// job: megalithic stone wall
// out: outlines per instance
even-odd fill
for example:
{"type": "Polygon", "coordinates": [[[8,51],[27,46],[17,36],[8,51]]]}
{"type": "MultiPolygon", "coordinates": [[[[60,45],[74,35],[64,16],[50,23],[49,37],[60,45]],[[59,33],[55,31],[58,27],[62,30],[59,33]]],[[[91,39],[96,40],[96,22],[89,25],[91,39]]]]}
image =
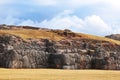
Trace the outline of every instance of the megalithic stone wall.
{"type": "Polygon", "coordinates": [[[5,68],[49,68],[68,69],[97,69],[120,70],[120,45],[114,44],[104,41],[100,42],[102,41],[91,40],[83,39],[69,40],[53,41],[46,39],[32,39],[24,40],[21,38],[17,36],[13,35],[1,35],[0,38],[0,67],[5,68]]]}
{"type": "Polygon", "coordinates": [[[11,68],[39,68],[46,67],[47,64],[48,52],[45,52],[46,47],[45,46],[44,42],[40,41],[37,41],[31,40],[28,42],[27,42],[23,40],[19,37],[11,35],[2,35],[4,36],[0,36],[0,53],[1,51],[0,56],[0,67],[11,68]]]}

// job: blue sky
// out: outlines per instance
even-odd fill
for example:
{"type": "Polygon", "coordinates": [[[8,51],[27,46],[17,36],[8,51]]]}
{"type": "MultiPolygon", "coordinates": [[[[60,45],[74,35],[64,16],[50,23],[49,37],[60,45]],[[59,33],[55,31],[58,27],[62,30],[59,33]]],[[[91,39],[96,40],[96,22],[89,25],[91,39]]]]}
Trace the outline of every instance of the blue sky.
{"type": "Polygon", "coordinates": [[[91,34],[102,36],[108,35],[109,34],[113,34],[120,33],[120,1],[118,0],[0,0],[0,24],[19,25],[28,25],[32,26],[49,28],[56,29],[66,29],[66,28],[76,32],[79,32],[91,34]]]}

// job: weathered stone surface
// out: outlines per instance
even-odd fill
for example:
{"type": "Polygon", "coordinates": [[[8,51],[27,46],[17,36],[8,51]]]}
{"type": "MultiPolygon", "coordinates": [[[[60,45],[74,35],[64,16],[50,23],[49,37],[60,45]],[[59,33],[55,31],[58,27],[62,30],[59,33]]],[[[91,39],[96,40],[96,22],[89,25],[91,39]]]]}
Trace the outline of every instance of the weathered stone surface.
{"type": "Polygon", "coordinates": [[[69,40],[62,40],[57,42],[46,39],[42,39],[38,40],[29,39],[29,41],[28,42],[17,36],[13,35],[1,35],[0,38],[0,67],[9,68],[50,68],[69,69],[107,69],[116,70],[120,70],[120,45],[114,44],[108,43],[110,42],[105,42],[101,43],[100,41],[90,40],[85,39],[69,40]]]}
{"type": "Polygon", "coordinates": [[[109,35],[105,36],[105,37],[113,39],[118,40],[120,41],[120,34],[113,34],[109,35]]]}

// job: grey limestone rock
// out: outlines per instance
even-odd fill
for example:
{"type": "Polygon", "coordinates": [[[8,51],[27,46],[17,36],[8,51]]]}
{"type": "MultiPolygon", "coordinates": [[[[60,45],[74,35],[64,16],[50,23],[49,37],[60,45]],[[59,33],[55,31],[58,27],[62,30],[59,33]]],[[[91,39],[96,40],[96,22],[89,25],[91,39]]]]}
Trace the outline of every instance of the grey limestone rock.
{"type": "Polygon", "coordinates": [[[114,45],[110,43],[106,42],[101,43],[101,42],[93,40],[81,40],[83,39],[77,40],[63,40],[55,42],[56,41],[48,40],[49,39],[36,40],[30,39],[28,42],[17,36],[13,35],[8,35],[8,34],[6,35],[0,35],[0,67],[5,68],[50,68],[69,69],[103,69],[116,70],[120,70],[120,45],[114,44],[114,45]]]}

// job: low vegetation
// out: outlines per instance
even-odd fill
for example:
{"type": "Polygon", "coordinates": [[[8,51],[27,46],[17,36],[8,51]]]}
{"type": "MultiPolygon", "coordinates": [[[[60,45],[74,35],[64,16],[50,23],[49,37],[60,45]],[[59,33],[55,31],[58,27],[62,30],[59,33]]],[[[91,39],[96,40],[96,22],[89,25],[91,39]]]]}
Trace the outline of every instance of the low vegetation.
{"type": "Polygon", "coordinates": [[[62,70],[56,69],[58,70],[54,69],[0,69],[0,80],[120,80],[120,72],[118,71],[113,71],[109,70],[111,71],[103,70],[62,70]]]}
{"type": "MultiPolygon", "coordinates": [[[[65,36],[62,36],[56,33],[56,31],[52,31],[42,30],[26,29],[14,29],[12,30],[0,30],[0,34],[11,34],[22,37],[24,39],[30,38],[37,39],[41,38],[46,39],[46,38],[49,39],[58,41],[64,39],[69,38],[65,36]]],[[[103,37],[96,36],[87,34],[77,33],[75,34],[78,35],[73,38],[82,38],[91,39],[104,41],[108,41],[112,43],[115,43],[120,45],[120,41],[115,40],[103,37]]],[[[59,30],[58,32],[60,33],[60,31],[62,32],[62,30],[59,30]]]]}
{"type": "Polygon", "coordinates": [[[120,46],[120,41],[119,41],[112,39],[104,37],[97,36],[88,34],[77,33],[80,35],[82,35],[82,37],[89,39],[99,40],[103,41],[107,41],[113,43],[119,44],[120,46]]]}
{"type": "Polygon", "coordinates": [[[17,29],[15,30],[0,30],[0,34],[11,34],[22,37],[24,39],[31,38],[36,39],[43,38],[47,39],[45,38],[49,39],[53,39],[54,36],[54,40],[60,40],[64,38],[60,36],[49,31],[42,30],[38,30],[26,29],[17,29]]]}

